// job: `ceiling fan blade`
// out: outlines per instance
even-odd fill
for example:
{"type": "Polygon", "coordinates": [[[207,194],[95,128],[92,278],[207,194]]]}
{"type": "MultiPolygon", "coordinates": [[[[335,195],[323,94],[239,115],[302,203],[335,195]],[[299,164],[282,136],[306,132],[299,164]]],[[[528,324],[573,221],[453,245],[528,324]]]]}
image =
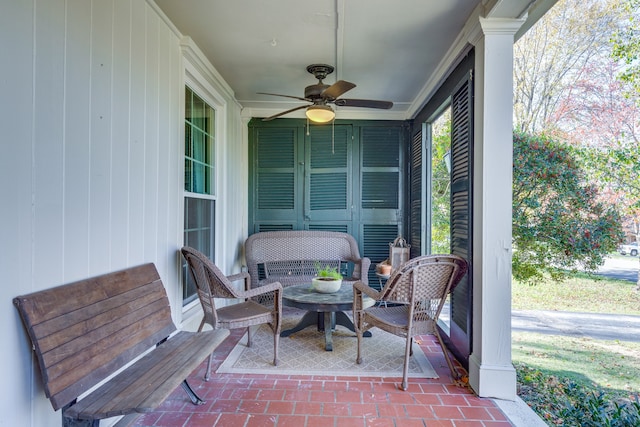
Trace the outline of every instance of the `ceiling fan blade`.
{"type": "Polygon", "coordinates": [[[333,102],[338,106],[357,107],[373,108],[382,109],[389,109],[393,106],[393,102],[389,101],[372,100],[360,99],[337,99],[333,102]]]}
{"type": "Polygon", "coordinates": [[[335,99],[337,98],[346,92],[357,86],[349,81],[340,80],[335,83],[326,89],[321,93],[322,98],[329,99],[335,99]]]}
{"type": "Polygon", "coordinates": [[[279,117],[298,110],[309,107],[307,106],[309,105],[302,105],[282,112],[272,116],[265,118],[262,119],[262,121],[269,121],[279,117]]]}
{"type": "Polygon", "coordinates": [[[303,101],[307,101],[311,102],[311,100],[309,99],[296,96],[294,96],[278,94],[271,93],[257,92],[257,94],[261,94],[274,96],[285,97],[299,100],[303,101]]]}

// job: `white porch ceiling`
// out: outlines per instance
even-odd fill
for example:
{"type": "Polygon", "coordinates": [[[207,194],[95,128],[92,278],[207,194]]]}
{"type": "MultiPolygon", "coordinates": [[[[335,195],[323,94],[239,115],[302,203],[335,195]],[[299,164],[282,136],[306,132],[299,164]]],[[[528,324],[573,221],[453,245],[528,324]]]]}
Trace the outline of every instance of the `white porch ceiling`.
{"type": "MultiPolygon", "coordinates": [[[[390,110],[337,107],[337,118],[407,119],[416,113],[434,85],[433,80],[442,69],[453,46],[461,43],[459,36],[471,16],[502,17],[508,18],[526,16],[528,10],[535,21],[557,0],[276,0],[155,0],[155,2],[183,35],[191,37],[235,93],[236,100],[253,116],[265,117],[306,103],[287,98],[256,94],[262,92],[304,97],[304,88],[318,81],[306,71],[307,64],[324,63],[336,67],[336,71],[327,77],[324,84],[331,84],[340,79],[352,82],[358,85],[341,97],[393,101],[394,107],[390,110]]],[[[304,117],[302,110],[283,117],[304,117]]]]}

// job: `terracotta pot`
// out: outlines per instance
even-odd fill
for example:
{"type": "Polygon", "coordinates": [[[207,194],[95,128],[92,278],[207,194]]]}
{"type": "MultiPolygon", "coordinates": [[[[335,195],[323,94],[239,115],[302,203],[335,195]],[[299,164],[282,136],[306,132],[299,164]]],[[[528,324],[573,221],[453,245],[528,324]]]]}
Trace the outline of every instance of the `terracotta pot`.
{"type": "Polygon", "coordinates": [[[389,264],[379,264],[378,267],[378,272],[379,274],[387,276],[391,274],[391,265],[389,264]]]}

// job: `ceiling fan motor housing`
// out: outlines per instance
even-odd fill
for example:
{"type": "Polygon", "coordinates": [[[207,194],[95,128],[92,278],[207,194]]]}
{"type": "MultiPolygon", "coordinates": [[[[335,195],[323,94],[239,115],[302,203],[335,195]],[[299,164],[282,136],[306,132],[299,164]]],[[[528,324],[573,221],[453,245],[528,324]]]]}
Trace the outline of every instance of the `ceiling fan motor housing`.
{"type": "Polygon", "coordinates": [[[313,102],[320,101],[323,99],[321,95],[324,90],[330,87],[330,85],[320,84],[313,84],[315,85],[310,85],[305,88],[305,98],[312,100],[313,102]]]}

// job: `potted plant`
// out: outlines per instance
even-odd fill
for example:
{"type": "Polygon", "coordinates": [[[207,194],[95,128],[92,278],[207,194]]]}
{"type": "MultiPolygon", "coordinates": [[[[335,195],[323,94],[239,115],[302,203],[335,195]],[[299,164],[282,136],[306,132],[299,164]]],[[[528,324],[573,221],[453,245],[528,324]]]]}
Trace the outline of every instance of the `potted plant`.
{"type": "Polygon", "coordinates": [[[316,265],[317,276],[312,279],[312,288],[316,291],[322,293],[333,293],[338,291],[341,286],[343,277],[338,270],[337,267],[332,267],[328,265],[323,266],[318,262],[316,265]]]}

